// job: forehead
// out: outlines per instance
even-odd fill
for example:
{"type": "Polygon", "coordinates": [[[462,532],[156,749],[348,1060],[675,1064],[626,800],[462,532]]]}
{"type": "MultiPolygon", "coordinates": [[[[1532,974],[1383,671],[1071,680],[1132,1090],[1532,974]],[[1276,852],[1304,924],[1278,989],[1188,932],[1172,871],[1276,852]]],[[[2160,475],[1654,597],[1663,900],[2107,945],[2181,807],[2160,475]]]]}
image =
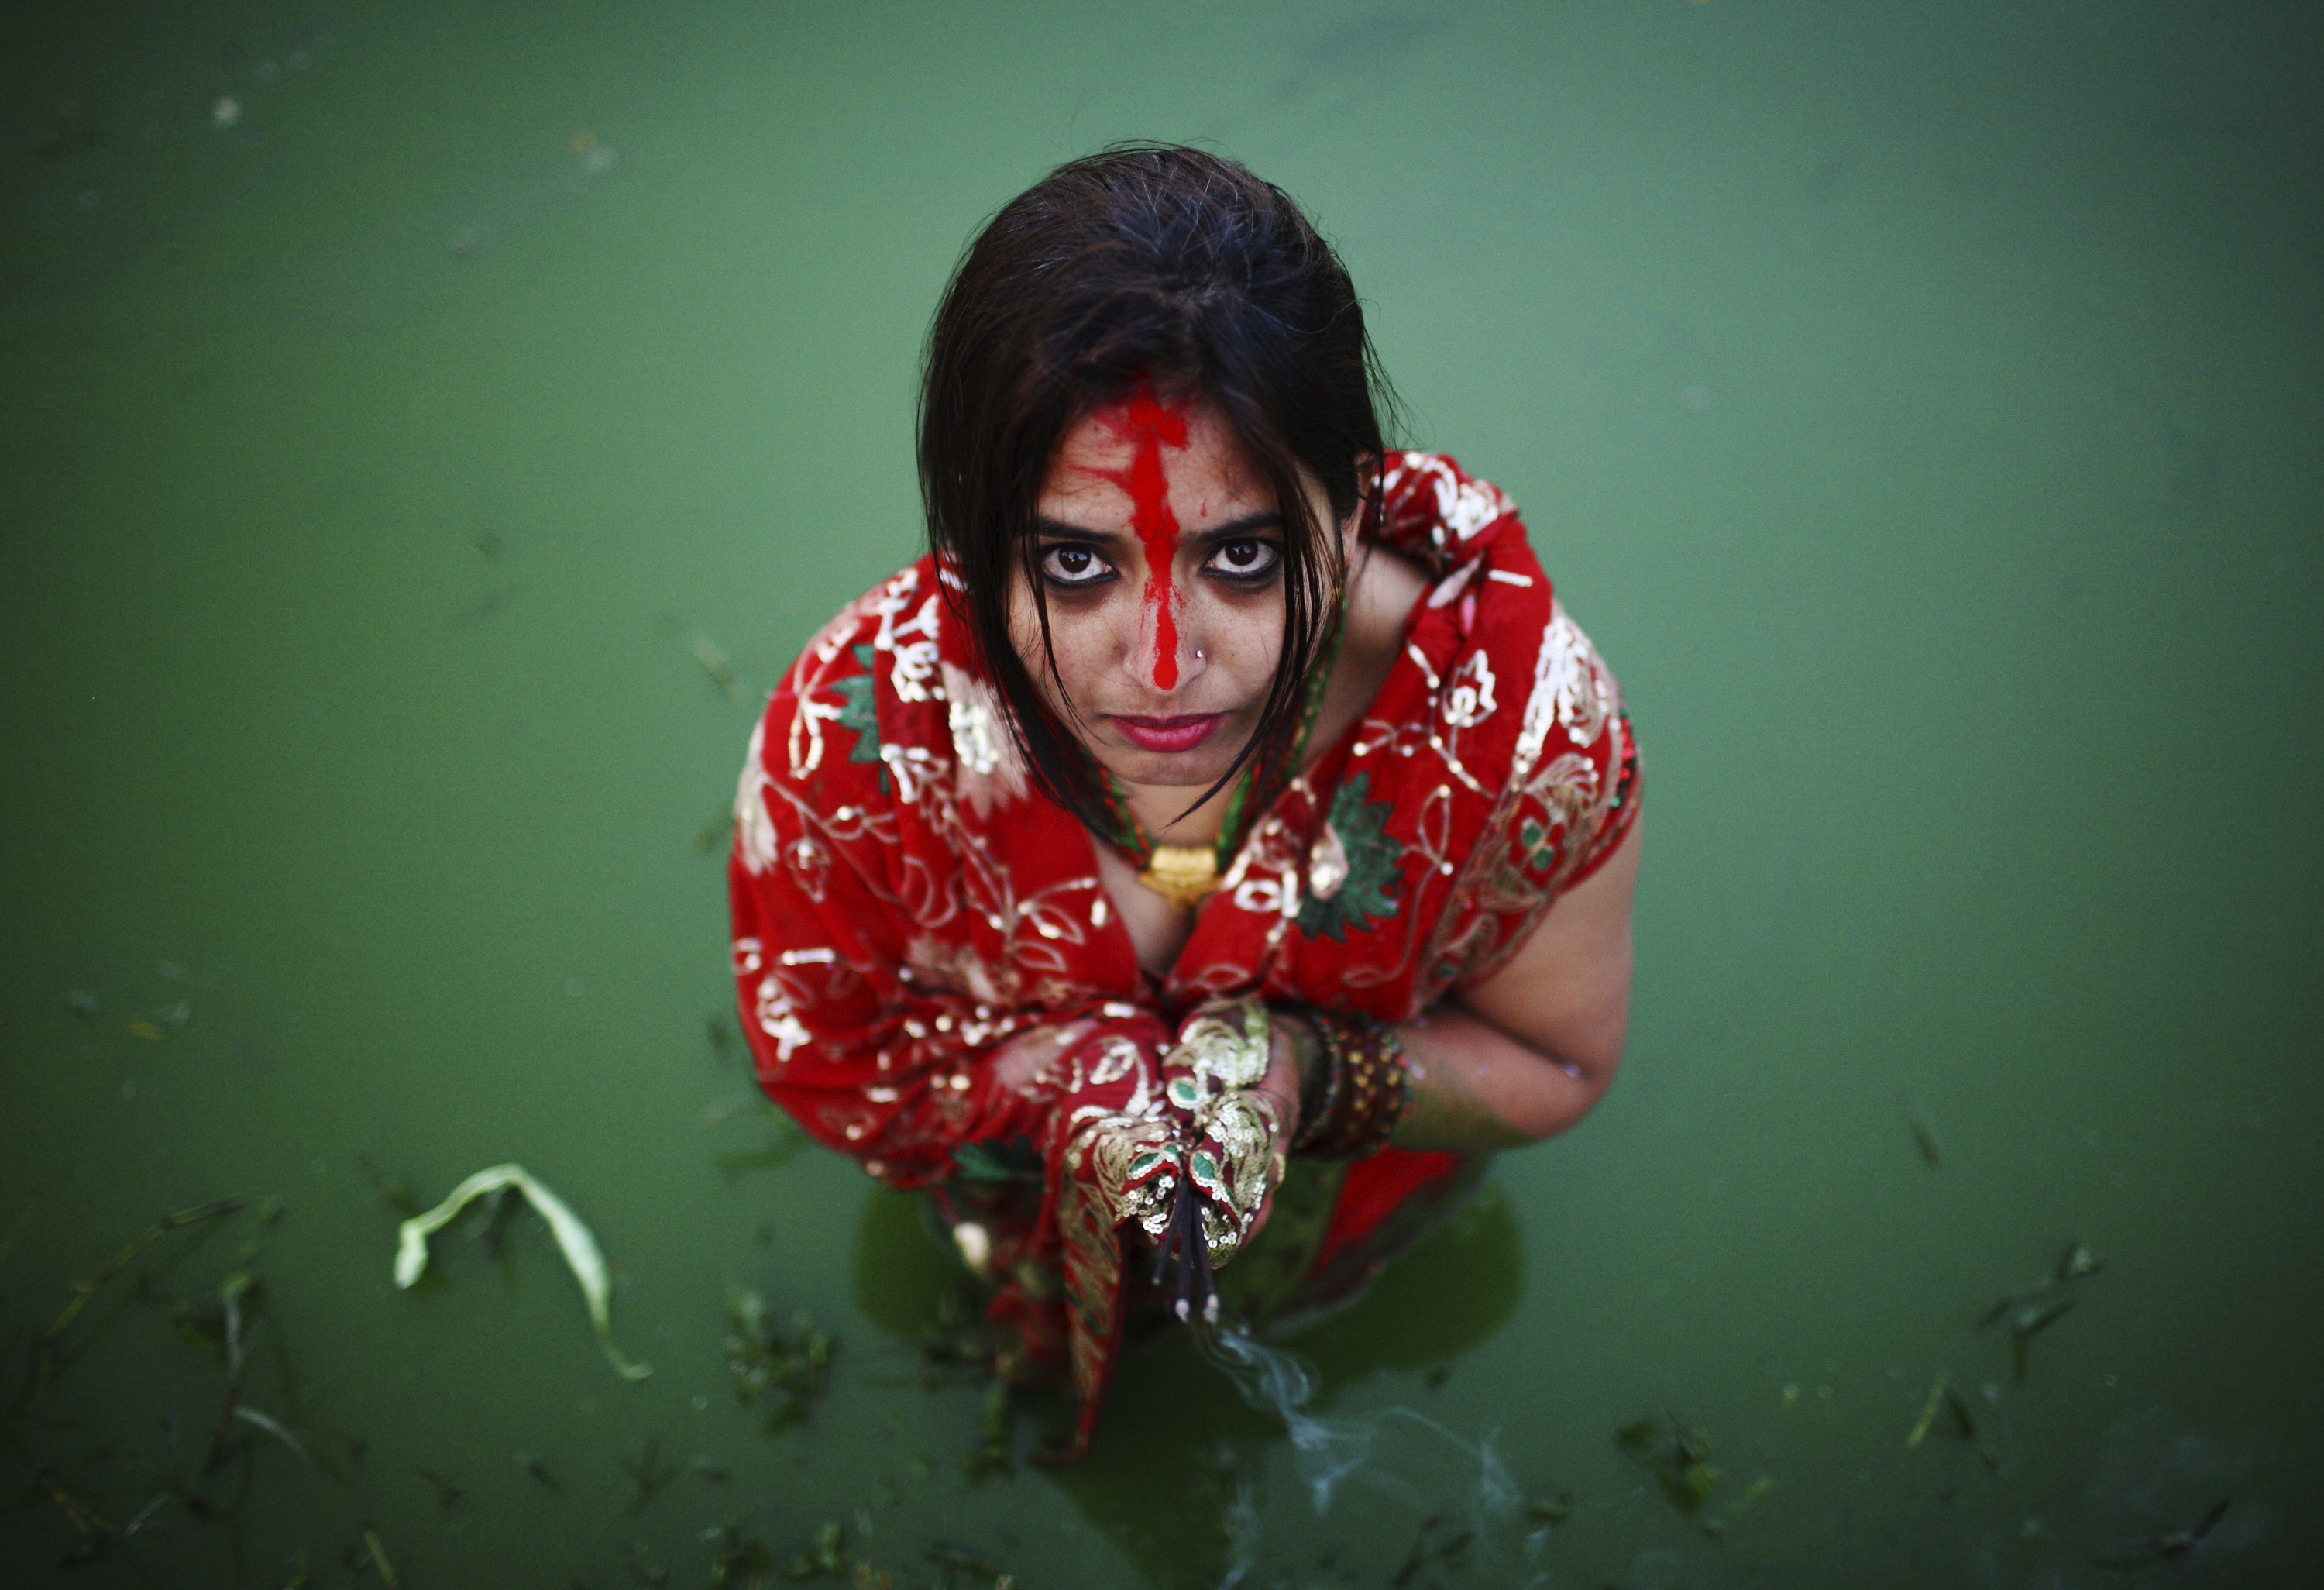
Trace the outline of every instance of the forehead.
{"type": "Polygon", "coordinates": [[[1264,492],[1231,427],[1215,405],[1197,396],[1156,410],[1131,401],[1107,405],[1078,417],[1063,434],[1052,459],[1043,492],[1044,498],[1111,496],[1126,499],[1125,477],[1142,448],[1153,448],[1173,495],[1196,488],[1210,495],[1239,499],[1264,492]]]}

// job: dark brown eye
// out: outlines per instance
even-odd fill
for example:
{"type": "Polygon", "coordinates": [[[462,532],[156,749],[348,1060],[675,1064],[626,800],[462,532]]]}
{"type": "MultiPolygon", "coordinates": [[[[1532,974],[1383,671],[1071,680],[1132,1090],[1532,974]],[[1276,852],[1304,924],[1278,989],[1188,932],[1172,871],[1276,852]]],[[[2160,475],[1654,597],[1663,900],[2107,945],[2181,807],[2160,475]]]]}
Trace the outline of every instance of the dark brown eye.
{"type": "Polygon", "coordinates": [[[1256,579],[1272,572],[1280,558],[1280,550],[1274,542],[1254,539],[1232,541],[1223,543],[1213,552],[1208,566],[1213,572],[1236,579],[1256,579]]]}
{"type": "Polygon", "coordinates": [[[1101,557],[1087,547],[1067,544],[1051,547],[1044,553],[1040,566],[1045,578],[1054,584],[1065,587],[1089,586],[1100,583],[1111,576],[1112,571],[1101,557]]]}

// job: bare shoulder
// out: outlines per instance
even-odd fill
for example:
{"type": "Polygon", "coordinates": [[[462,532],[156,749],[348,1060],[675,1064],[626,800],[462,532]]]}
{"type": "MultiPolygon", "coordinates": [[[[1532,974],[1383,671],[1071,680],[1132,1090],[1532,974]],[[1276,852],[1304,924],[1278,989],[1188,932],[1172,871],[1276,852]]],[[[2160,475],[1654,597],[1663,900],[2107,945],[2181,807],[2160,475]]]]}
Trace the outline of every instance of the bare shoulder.
{"type": "Polygon", "coordinates": [[[1346,632],[1309,743],[1309,757],[1318,756],[1364,715],[1384,683],[1400,653],[1407,615],[1429,587],[1427,578],[1420,567],[1397,551],[1369,542],[1360,549],[1352,566],[1346,632]]]}

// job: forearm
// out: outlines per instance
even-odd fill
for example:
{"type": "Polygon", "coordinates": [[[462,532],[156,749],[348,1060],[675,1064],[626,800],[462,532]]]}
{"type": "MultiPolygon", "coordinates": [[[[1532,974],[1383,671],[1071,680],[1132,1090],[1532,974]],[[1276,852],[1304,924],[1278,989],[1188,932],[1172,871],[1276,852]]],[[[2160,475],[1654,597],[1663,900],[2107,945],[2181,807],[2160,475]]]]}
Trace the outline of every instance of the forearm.
{"type": "Polygon", "coordinates": [[[1411,1071],[1410,1104],[1391,1141],[1398,1148],[1469,1151],[1508,1148],[1554,1136],[1575,1123],[1597,1103],[1610,1074],[1610,1067],[1596,1071],[1540,1053],[1463,1008],[1448,1004],[1397,1029],[1411,1071]]]}

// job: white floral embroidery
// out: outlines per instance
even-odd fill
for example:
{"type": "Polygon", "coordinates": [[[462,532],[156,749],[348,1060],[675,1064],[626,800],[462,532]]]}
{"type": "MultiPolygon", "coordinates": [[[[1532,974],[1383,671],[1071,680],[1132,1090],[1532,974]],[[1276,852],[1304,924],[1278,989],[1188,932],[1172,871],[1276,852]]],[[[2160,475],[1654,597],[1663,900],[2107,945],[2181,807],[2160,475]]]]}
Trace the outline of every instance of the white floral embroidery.
{"type": "Polygon", "coordinates": [[[892,686],[899,702],[922,702],[935,698],[927,682],[936,676],[939,663],[937,643],[932,640],[908,642],[896,647],[890,677],[892,686]]]}
{"type": "Polygon", "coordinates": [[[1453,541],[1463,541],[1494,521],[1513,512],[1515,507],[1502,493],[1485,482],[1471,480],[1453,484],[1447,476],[1439,476],[1438,494],[1445,526],[1453,541]]]}
{"type": "Polygon", "coordinates": [[[811,1041],[811,1034],[798,1017],[791,1001],[782,991],[776,978],[770,975],[761,979],[757,991],[756,1018],[762,1031],[776,1042],[778,1062],[787,1061],[797,1049],[811,1041]]]}
{"type": "Polygon", "coordinates": [[[1028,786],[1025,764],[1001,717],[997,694],[991,685],[951,663],[943,664],[943,679],[960,788],[981,819],[996,807],[1005,806],[1025,797],[1028,786]]]}
{"type": "Polygon", "coordinates": [[[1514,783],[1530,773],[1553,726],[1563,728],[1576,746],[1594,745],[1614,707],[1611,681],[1585,636],[1565,614],[1561,604],[1553,603],[1551,619],[1544,631],[1533,673],[1532,688],[1524,712],[1512,772],[1514,783]]]}
{"type": "Polygon", "coordinates": [[[1486,720],[1495,709],[1495,679],[1484,651],[1475,652],[1455,669],[1448,679],[1442,698],[1443,716],[1448,726],[1456,728],[1471,727],[1486,720]]]}
{"type": "Polygon", "coordinates": [[[1287,900],[1296,897],[1287,895],[1277,880],[1261,878],[1247,880],[1237,886],[1231,898],[1238,909],[1263,916],[1278,916],[1286,913],[1287,900]]]}
{"type": "Polygon", "coordinates": [[[899,801],[908,805],[918,802],[924,792],[939,784],[947,768],[942,758],[922,747],[895,744],[881,744],[879,758],[897,781],[899,801]]]}
{"type": "Polygon", "coordinates": [[[1440,551],[1448,552],[1498,519],[1515,513],[1515,504],[1499,490],[1485,481],[1459,479],[1450,461],[1437,455],[1407,452],[1397,456],[1383,479],[1386,492],[1392,497],[1403,489],[1407,472],[1425,480],[1435,501],[1434,524],[1431,528],[1431,538],[1440,551]]]}
{"type": "Polygon", "coordinates": [[[899,702],[921,703],[936,698],[929,682],[936,678],[939,664],[937,637],[941,623],[942,601],[936,593],[928,594],[910,618],[898,621],[909,607],[918,584],[917,569],[911,569],[896,578],[874,605],[880,622],[871,642],[876,651],[890,652],[894,658],[890,682],[899,702]]]}
{"type": "Polygon", "coordinates": [[[779,842],[763,793],[770,781],[762,764],[765,728],[763,717],[753,728],[737,790],[733,812],[739,852],[747,872],[755,876],[769,870],[778,858],[779,842]]]}

